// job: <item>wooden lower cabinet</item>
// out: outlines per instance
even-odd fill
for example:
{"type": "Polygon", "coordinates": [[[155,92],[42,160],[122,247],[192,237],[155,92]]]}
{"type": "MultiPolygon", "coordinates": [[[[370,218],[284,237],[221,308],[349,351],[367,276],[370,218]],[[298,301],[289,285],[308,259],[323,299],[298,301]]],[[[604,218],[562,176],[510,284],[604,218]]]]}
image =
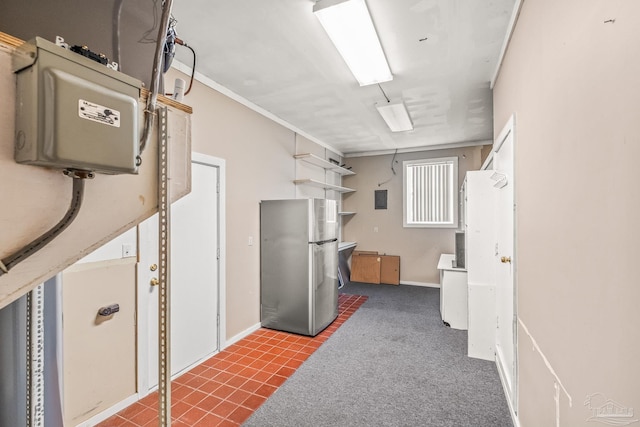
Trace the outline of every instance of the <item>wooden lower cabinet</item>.
{"type": "Polygon", "coordinates": [[[399,285],[400,281],[400,257],[391,255],[378,255],[377,252],[365,251],[354,251],[352,258],[351,275],[350,280],[357,282],[379,284],[384,284],[399,285]]]}

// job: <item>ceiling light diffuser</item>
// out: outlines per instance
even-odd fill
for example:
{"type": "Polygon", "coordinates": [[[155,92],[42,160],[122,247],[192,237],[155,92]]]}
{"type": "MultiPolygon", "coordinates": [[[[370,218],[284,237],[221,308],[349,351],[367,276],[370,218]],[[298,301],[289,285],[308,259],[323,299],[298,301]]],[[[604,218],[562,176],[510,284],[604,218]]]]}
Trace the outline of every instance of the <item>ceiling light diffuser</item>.
{"type": "Polygon", "coordinates": [[[389,81],[393,78],[366,4],[365,0],[318,0],[313,7],[313,12],[317,16],[328,35],[361,86],[389,81]]]}
{"type": "Polygon", "coordinates": [[[376,106],[378,111],[392,132],[397,132],[413,130],[413,125],[407,109],[404,103],[402,101],[394,103],[378,104],[376,106]]]}

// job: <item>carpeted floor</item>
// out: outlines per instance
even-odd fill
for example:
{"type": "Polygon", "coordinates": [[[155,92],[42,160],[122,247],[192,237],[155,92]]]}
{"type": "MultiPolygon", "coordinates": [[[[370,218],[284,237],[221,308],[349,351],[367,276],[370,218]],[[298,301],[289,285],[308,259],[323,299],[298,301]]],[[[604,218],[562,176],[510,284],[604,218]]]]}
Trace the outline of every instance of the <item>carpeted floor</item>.
{"type": "Polygon", "coordinates": [[[369,300],[311,356],[246,422],[244,426],[439,426],[488,426],[492,427],[513,426],[496,368],[495,363],[466,357],[466,331],[457,331],[444,326],[439,316],[439,289],[409,286],[370,285],[353,283],[344,287],[341,292],[369,296],[369,300]]]}

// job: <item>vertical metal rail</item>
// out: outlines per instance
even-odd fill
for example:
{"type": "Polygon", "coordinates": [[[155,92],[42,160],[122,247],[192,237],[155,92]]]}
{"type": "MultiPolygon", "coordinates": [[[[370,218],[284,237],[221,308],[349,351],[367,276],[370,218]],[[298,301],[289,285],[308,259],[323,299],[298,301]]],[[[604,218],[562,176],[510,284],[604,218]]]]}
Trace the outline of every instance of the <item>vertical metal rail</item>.
{"type": "Polygon", "coordinates": [[[32,408],[31,404],[32,400],[32,349],[31,326],[32,320],[31,315],[32,297],[31,292],[27,294],[26,309],[26,397],[26,423],[27,427],[34,427],[32,416],[32,408]]]}
{"type": "Polygon", "coordinates": [[[26,418],[28,427],[39,427],[44,426],[44,306],[43,283],[27,294],[26,327],[26,345],[27,343],[26,354],[27,375],[26,382],[26,418]]]}
{"type": "Polygon", "coordinates": [[[167,118],[167,107],[157,109],[159,115],[158,144],[158,209],[159,262],[158,277],[159,281],[158,304],[158,349],[159,427],[171,426],[171,368],[170,357],[171,353],[170,338],[170,244],[170,205],[169,182],[169,160],[167,118]]]}

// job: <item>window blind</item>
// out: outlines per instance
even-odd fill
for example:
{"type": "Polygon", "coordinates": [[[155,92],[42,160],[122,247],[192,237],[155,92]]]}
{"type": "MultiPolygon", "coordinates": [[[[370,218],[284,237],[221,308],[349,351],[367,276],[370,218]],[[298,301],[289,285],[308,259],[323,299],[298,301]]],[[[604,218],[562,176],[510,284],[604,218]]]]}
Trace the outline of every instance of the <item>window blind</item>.
{"type": "Polygon", "coordinates": [[[453,160],[412,164],[407,166],[406,170],[407,176],[407,224],[452,224],[454,220],[454,175],[455,169],[453,160]]]}

